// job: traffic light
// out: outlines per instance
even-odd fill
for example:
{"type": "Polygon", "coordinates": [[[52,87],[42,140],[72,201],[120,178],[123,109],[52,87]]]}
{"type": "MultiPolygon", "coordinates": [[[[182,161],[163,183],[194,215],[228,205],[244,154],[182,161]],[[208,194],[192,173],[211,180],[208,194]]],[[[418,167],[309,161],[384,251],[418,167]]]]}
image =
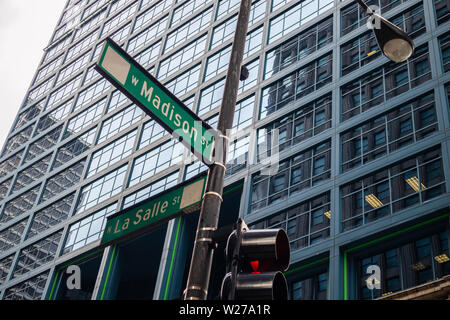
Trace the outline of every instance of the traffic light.
{"type": "Polygon", "coordinates": [[[229,235],[225,252],[226,256],[227,272],[222,282],[221,293],[221,300],[287,300],[288,296],[287,283],[282,271],[288,270],[290,259],[290,249],[288,237],[283,229],[263,229],[249,230],[244,221],[239,219],[235,230],[229,235]]]}

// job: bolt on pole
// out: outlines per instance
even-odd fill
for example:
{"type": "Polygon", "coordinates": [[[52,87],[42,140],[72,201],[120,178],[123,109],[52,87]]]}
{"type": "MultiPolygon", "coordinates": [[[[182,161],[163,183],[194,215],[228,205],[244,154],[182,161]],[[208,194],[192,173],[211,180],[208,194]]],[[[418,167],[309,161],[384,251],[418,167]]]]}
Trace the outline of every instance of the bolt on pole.
{"type": "Polygon", "coordinates": [[[221,204],[223,200],[222,197],[223,188],[229,137],[227,135],[232,127],[238,90],[247,31],[251,5],[252,0],[242,0],[240,6],[237,24],[233,42],[229,66],[226,78],[222,103],[219,115],[217,131],[219,136],[215,143],[221,143],[221,155],[215,155],[215,162],[209,167],[205,193],[202,202],[189,272],[186,289],[184,295],[184,300],[206,300],[207,296],[214,250],[215,244],[212,238],[215,230],[217,229],[221,204]]]}

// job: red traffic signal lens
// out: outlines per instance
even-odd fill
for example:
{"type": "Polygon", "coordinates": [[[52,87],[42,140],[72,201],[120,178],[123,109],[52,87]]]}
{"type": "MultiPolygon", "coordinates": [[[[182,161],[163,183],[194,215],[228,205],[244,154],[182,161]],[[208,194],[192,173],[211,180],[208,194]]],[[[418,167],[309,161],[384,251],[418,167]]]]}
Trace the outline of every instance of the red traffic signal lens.
{"type": "Polygon", "coordinates": [[[253,260],[255,261],[250,261],[250,264],[253,271],[252,272],[253,274],[257,273],[261,273],[257,270],[259,269],[259,261],[257,260],[253,260]]]}

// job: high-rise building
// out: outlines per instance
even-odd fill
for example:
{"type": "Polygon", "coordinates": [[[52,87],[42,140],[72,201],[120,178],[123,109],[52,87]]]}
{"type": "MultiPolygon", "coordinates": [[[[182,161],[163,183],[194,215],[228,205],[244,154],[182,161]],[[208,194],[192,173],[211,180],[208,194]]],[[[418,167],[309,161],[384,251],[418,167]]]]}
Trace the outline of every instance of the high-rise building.
{"type": "MultiPolygon", "coordinates": [[[[220,226],[229,225],[241,216],[251,228],[285,228],[291,242],[291,265],[286,274],[291,299],[373,299],[440,279],[450,273],[449,234],[450,208],[450,2],[446,0],[370,0],[368,4],[377,6],[382,15],[406,31],[415,40],[415,53],[407,62],[393,63],[381,54],[372,31],[366,25],[367,16],[354,0],[254,0],[252,6],[244,58],[250,76],[240,84],[229,153],[220,226]],[[272,129],[278,129],[279,160],[276,172],[268,175],[262,160],[274,150],[269,142],[272,129]]],[[[191,155],[189,151],[95,71],[94,66],[106,37],[112,38],[192,110],[212,126],[216,127],[240,0],[68,0],[0,154],[0,299],[180,299],[186,283],[199,212],[182,215],[137,236],[100,249],[99,245],[107,217],[178,184],[208,169],[191,155]],[[80,289],[76,286],[75,275],[80,275],[80,289]]],[[[215,253],[208,297],[217,300],[224,270],[223,242],[215,253]]]]}

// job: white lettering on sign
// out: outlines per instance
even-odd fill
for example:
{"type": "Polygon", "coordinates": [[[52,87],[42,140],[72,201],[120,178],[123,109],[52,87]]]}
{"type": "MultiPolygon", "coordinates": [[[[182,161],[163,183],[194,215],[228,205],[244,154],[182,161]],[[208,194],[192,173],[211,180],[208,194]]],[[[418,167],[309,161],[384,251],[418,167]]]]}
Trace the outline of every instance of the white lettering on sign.
{"type": "MultiPolygon", "coordinates": [[[[142,84],[140,95],[144,97],[155,109],[160,110],[161,114],[174,124],[174,125],[179,128],[174,130],[174,133],[182,136],[181,131],[189,136],[189,137],[194,144],[197,142],[198,136],[198,129],[202,130],[201,129],[201,122],[197,123],[199,121],[194,121],[193,126],[189,121],[183,120],[181,115],[176,112],[173,105],[169,102],[163,102],[161,105],[161,98],[156,94],[154,94],[154,87],[149,84],[144,80],[142,84]]],[[[137,84],[139,80],[133,75],[132,76],[133,84],[137,84]]]]}

